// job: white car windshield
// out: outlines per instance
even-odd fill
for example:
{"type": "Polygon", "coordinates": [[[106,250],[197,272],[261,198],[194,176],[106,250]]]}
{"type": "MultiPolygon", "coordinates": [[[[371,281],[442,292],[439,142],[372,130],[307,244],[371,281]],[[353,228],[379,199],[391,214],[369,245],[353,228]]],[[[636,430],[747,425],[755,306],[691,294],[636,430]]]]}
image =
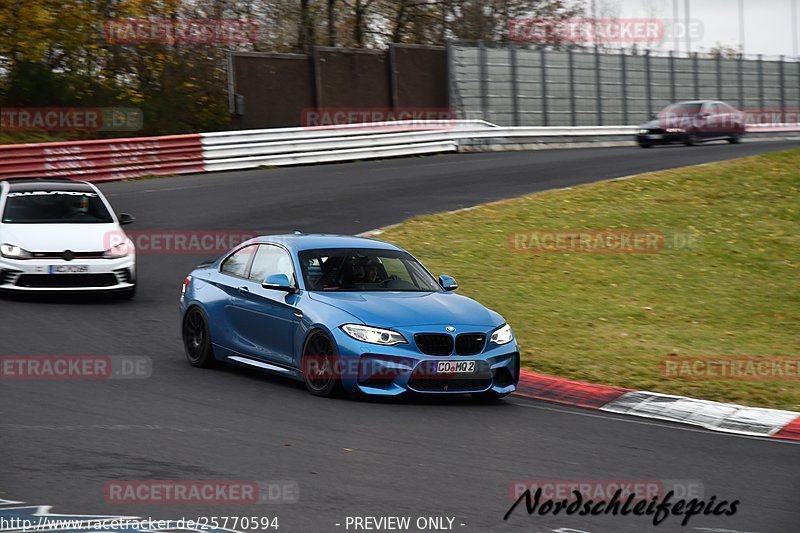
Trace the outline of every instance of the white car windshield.
{"type": "Polygon", "coordinates": [[[113,219],[104,203],[97,193],[90,191],[40,190],[26,190],[24,191],[12,191],[8,193],[2,219],[3,224],[12,224],[93,223],[112,223],[113,219]]]}

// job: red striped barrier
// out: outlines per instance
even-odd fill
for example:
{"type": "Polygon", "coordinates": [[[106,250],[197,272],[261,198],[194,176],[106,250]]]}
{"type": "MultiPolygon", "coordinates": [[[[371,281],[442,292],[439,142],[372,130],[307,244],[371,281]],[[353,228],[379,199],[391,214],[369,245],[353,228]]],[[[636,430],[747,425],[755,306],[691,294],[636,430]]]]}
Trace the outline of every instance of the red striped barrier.
{"type": "Polygon", "coordinates": [[[773,435],[773,437],[777,438],[800,441],[800,416],[799,416],[783,428],[778,432],[773,435]]]}
{"type": "Polygon", "coordinates": [[[632,389],[574,381],[562,378],[540,374],[529,371],[521,371],[516,394],[532,398],[564,404],[597,409],[633,390],[632,389]]]}
{"type": "Polygon", "coordinates": [[[203,172],[203,149],[200,134],[154,137],[27,144],[0,146],[0,177],[67,177],[74,176],[87,181],[101,181],[123,179],[149,175],[162,175],[199,172],[203,172]]]}
{"type": "Polygon", "coordinates": [[[515,395],[584,408],[702,426],[709,430],[800,441],[800,413],[735,405],[635,390],[621,387],[575,381],[558,377],[545,375],[522,369],[515,395]]]}

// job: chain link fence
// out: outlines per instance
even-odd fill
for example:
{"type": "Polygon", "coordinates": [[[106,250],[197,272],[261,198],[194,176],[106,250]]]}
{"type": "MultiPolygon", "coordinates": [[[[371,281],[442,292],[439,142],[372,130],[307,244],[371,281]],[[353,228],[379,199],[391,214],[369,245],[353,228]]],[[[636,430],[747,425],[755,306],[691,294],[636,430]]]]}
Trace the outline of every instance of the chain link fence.
{"type": "Polygon", "coordinates": [[[721,100],[748,112],[796,113],[800,108],[800,60],[784,58],[746,57],[729,58],[618,49],[598,51],[573,49],[563,51],[515,45],[499,48],[477,43],[451,43],[448,47],[450,103],[459,118],[487,120],[502,126],[575,126],[630,125],[644,122],[672,102],[684,100],[721,100]]]}

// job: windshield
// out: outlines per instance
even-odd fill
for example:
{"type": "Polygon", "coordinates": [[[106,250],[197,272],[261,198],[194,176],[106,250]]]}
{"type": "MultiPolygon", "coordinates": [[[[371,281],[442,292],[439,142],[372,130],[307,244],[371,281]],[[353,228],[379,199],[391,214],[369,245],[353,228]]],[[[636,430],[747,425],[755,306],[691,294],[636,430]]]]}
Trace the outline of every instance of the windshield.
{"type": "Polygon", "coordinates": [[[662,111],[662,114],[681,115],[687,115],[692,116],[697,115],[700,111],[702,107],[702,103],[680,103],[671,105],[662,111]]]}
{"type": "Polygon", "coordinates": [[[60,191],[34,190],[32,191],[13,191],[8,193],[2,218],[2,222],[7,224],[64,223],[113,223],[113,218],[97,193],[89,191],[60,191]]]}
{"type": "Polygon", "coordinates": [[[299,255],[303,275],[307,289],[313,291],[337,291],[362,292],[385,291],[421,292],[442,292],[441,288],[428,272],[413,258],[405,252],[389,250],[355,249],[324,249],[302,251],[299,255]]]}

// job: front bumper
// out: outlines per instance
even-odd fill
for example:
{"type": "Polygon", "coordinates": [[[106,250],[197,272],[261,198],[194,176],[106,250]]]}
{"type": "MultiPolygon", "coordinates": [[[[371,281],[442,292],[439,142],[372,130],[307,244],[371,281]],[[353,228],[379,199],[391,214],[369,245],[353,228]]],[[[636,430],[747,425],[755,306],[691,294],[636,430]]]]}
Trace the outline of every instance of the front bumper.
{"type": "Polygon", "coordinates": [[[640,145],[653,145],[666,144],[683,143],[687,140],[688,134],[686,133],[647,132],[643,134],[641,133],[636,135],[636,142],[640,145]]]}
{"type": "Polygon", "coordinates": [[[16,260],[0,257],[0,291],[15,292],[53,292],[114,291],[134,288],[136,281],[135,256],[131,255],[117,259],[77,259],[70,261],[59,259],[40,259],[16,260]],[[52,273],[54,266],[56,270],[67,270],[66,272],[52,273]]]}
{"type": "MultiPolygon", "coordinates": [[[[386,396],[395,396],[407,393],[440,394],[490,393],[502,395],[515,391],[519,378],[519,349],[515,339],[505,345],[495,345],[487,342],[481,352],[473,355],[461,355],[433,356],[422,353],[414,341],[414,333],[444,333],[444,327],[420,327],[412,331],[402,328],[392,328],[403,333],[409,343],[392,346],[382,346],[361,342],[351,338],[339,328],[333,332],[338,348],[340,364],[339,378],[347,392],[386,396]],[[438,361],[465,362],[474,361],[474,372],[441,374],[435,372],[435,366],[438,361]]],[[[483,333],[490,337],[491,331],[467,326],[457,326],[459,332],[483,333]]]]}

